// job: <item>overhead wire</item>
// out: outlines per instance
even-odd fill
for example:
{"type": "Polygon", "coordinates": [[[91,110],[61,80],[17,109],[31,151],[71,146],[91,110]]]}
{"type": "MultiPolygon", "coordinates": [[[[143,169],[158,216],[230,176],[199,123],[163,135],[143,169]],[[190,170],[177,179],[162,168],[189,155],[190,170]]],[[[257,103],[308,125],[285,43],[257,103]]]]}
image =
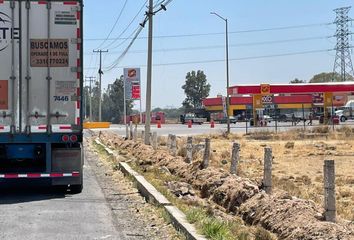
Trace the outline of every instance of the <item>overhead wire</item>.
{"type": "MultiPolygon", "coordinates": [[[[98,58],[99,58],[97,54],[96,53],[95,61],[93,66],[96,66],[98,62],[98,58]]],[[[92,76],[94,73],[96,68],[93,68],[89,75],[90,76],[92,76]]],[[[87,67],[86,69],[88,69],[87,67]]]]}
{"type": "MultiPolygon", "coordinates": [[[[149,19],[148,14],[150,13],[147,13],[143,23],[139,25],[138,29],[136,31],[133,38],[129,44],[118,58],[112,62],[112,63],[109,67],[104,70],[106,71],[110,71],[115,68],[126,55],[135,41],[138,37],[141,32],[144,28],[145,24],[149,19]]],[[[172,0],[167,0],[164,7],[166,7],[170,2],[171,4],[172,0]]],[[[163,8],[161,7],[157,12],[161,10],[163,8]]],[[[151,14],[153,14],[152,12],[151,14]]]]}
{"type": "Polygon", "coordinates": [[[120,56],[115,60],[114,61],[110,66],[105,69],[105,71],[109,71],[115,68],[119,63],[126,55],[129,50],[135,41],[136,38],[140,33],[143,29],[143,28],[141,25],[137,30],[135,34],[135,38],[132,39],[132,40],[120,56]]]}
{"type": "MultiPolygon", "coordinates": [[[[236,31],[230,31],[227,33],[232,34],[251,33],[255,32],[274,31],[291,29],[302,28],[312,27],[321,26],[326,26],[334,24],[331,22],[327,23],[310,24],[304,25],[296,25],[280,27],[267,28],[259,29],[242,30],[236,31]]],[[[212,32],[208,33],[201,33],[185,34],[165,35],[157,35],[152,38],[156,39],[161,38],[173,38],[194,37],[199,37],[217,35],[223,35],[226,33],[224,32],[212,32]]],[[[87,38],[86,41],[97,41],[102,40],[101,38],[87,38]]],[[[122,38],[118,37],[116,38],[112,38],[108,40],[113,40],[117,39],[121,40],[125,40],[127,38],[122,38]]],[[[148,37],[140,37],[136,39],[145,39],[148,37]]]]}
{"type": "Polygon", "coordinates": [[[140,14],[144,8],[148,0],[146,0],[140,8],[137,13],[132,19],[126,27],[118,36],[118,37],[110,39],[111,42],[106,46],[104,47],[106,48],[110,48],[111,50],[110,46],[111,46],[116,42],[119,40],[126,40],[121,44],[118,45],[118,46],[111,48],[114,49],[120,46],[125,42],[131,38],[132,34],[128,37],[126,38],[121,38],[130,27],[136,19],[140,14]]]}
{"type": "Polygon", "coordinates": [[[154,10],[157,6],[159,6],[165,2],[167,0],[159,0],[161,1],[156,1],[156,2],[153,6],[154,10]]]}
{"type": "MultiPolygon", "coordinates": [[[[251,60],[269,58],[281,57],[290,56],[301,55],[317,53],[322,53],[334,51],[336,50],[333,48],[331,49],[325,49],[313,50],[296,52],[292,52],[277,54],[265,55],[236,58],[230,58],[229,60],[230,62],[235,61],[240,61],[251,60]]],[[[210,63],[223,62],[226,60],[224,59],[213,59],[209,60],[193,61],[178,62],[162,63],[154,64],[154,66],[161,66],[180,65],[193,64],[206,63],[210,63]]],[[[137,65],[140,67],[146,67],[146,65],[137,65]]],[[[349,48],[354,49],[354,45],[349,48]]]]}
{"type": "MultiPolygon", "coordinates": [[[[276,40],[270,41],[254,42],[244,43],[234,44],[230,44],[229,47],[242,47],[247,46],[268,45],[281,43],[296,42],[298,42],[315,40],[324,39],[329,39],[334,36],[321,36],[317,37],[298,38],[290,39],[276,40]]],[[[160,49],[154,49],[153,52],[164,52],[183,51],[194,51],[203,50],[216,49],[223,48],[226,46],[224,45],[211,45],[207,46],[195,46],[178,48],[160,49]]],[[[145,50],[140,50],[130,51],[130,53],[144,53],[148,50],[143,49],[145,50]]],[[[108,54],[118,54],[123,53],[120,51],[112,51],[108,54]]],[[[88,53],[89,55],[94,54],[92,53],[88,53]]]]}
{"type": "Polygon", "coordinates": [[[125,1],[121,9],[121,10],[118,15],[115,21],[115,22],[112,27],[106,38],[104,40],[96,49],[99,49],[108,39],[111,35],[116,26],[122,15],[126,7],[128,0],[125,0],[125,1]]]}

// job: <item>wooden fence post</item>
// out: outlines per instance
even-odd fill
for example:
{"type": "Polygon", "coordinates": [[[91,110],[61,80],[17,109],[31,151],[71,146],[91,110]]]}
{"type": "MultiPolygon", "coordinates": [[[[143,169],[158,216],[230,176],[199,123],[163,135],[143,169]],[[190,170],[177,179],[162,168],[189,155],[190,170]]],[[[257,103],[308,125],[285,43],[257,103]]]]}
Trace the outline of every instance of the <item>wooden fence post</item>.
{"type": "Polygon", "coordinates": [[[207,138],[205,140],[205,147],[204,152],[202,166],[201,164],[201,169],[205,169],[208,168],[209,164],[210,154],[210,140],[211,139],[207,138]]]}
{"type": "Polygon", "coordinates": [[[177,154],[177,142],[176,135],[171,135],[171,146],[170,151],[171,155],[176,156],[177,154]]]}
{"type": "Polygon", "coordinates": [[[154,150],[157,150],[158,146],[157,136],[157,132],[153,132],[152,137],[152,145],[154,150]]]}
{"type": "Polygon", "coordinates": [[[129,128],[128,124],[125,124],[126,136],[126,140],[129,140],[129,128]]]}
{"type": "Polygon", "coordinates": [[[187,163],[191,163],[193,159],[193,139],[191,136],[187,138],[186,153],[186,161],[187,163]]]}
{"type": "Polygon", "coordinates": [[[324,196],[325,220],[331,222],[335,222],[336,220],[336,209],[335,188],[335,167],[334,160],[325,160],[324,163],[324,196]]]}
{"type": "Polygon", "coordinates": [[[129,133],[130,137],[129,139],[132,140],[133,138],[133,124],[131,120],[129,124],[130,130],[130,135],[129,133]]]}
{"type": "Polygon", "coordinates": [[[271,194],[272,190],[272,162],[273,158],[272,153],[272,148],[268,147],[265,147],[264,150],[264,173],[263,182],[264,190],[265,190],[267,194],[271,194]]]}
{"type": "Polygon", "coordinates": [[[230,173],[232,174],[236,174],[237,170],[237,167],[239,160],[240,144],[238,143],[233,143],[232,152],[231,162],[230,173]]]}
{"type": "Polygon", "coordinates": [[[141,135],[141,136],[144,141],[145,137],[145,132],[146,131],[142,130],[141,135]]]}
{"type": "Polygon", "coordinates": [[[134,142],[137,142],[137,133],[138,135],[137,129],[137,125],[135,125],[134,130],[133,136],[134,142]]]}
{"type": "Polygon", "coordinates": [[[169,151],[171,148],[171,138],[172,134],[168,134],[167,142],[166,145],[169,151]]]}

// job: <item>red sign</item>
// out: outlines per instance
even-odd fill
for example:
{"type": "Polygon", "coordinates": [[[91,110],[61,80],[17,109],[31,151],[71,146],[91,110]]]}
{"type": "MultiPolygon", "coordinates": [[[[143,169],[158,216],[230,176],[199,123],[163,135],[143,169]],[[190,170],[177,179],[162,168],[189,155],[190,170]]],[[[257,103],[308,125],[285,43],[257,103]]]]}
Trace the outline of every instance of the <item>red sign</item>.
{"type": "Polygon", "coordinates": [[[0,109],[7,110],[8,108],[8,81],[6,80],[0,80],[0,109]]]}
{"type": "Polygon", "coordinates": [[[273,96],[271,95],[264,95],[266,96],[262,96],[262,103],[265,104],[269,104],[273,103],[273,96]]]}
{"type": "Polygon", "coordinates": [[[140,85],[134,84],[136,85],[132,85],[132,99],[140,99],[140,94],[141,96],[140,91],[140,85]]]}
{"type": "Polygon", "coordinates": [[[313,99],[313,103],[317,104],[322,103],[324,102],[324,98],[323,93],[313,93],[312,95],[313,99]]]}

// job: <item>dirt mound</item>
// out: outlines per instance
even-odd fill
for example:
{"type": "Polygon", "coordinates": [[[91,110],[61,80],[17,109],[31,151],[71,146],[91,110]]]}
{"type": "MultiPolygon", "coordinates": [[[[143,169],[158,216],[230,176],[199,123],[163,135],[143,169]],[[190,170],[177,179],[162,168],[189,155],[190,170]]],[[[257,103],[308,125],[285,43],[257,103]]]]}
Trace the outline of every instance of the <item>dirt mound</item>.
{"type": "Polygon", "coordinates": [[[353,233],[349,225],[324,222],[322,214],[323,210],[317,206],[314,202],[300,199],[289,196],[287,193],[276,193],[272,195],[268,195],[262,192],[254,196],[242,205],[238,212],[248,224],[260,224],[265,228],[275,233],[282,239],[300,239],[304,240],[321,239],[354,239],[353,233]]]}
{"type": "Polygon", "coordinates": [[[179,177],[184,184],[178,184],[174,183],[169,187],[175,189],[176,195],[192,195],[190,192],[198,194],[202,198],[211,200],[216,204],[222,207],[228,212],[239,214],[248,223],[254,225],[260,225],[266,229],[275,233],[282,239],[300,239],[304,240],[315,239],[354,239],[354,229],[352,225],[339,221],[336,224],[332,223],[324,222],[322,215],[323,210],[313,202],[292,197],[285,192],[275,191],[273,195],[267,195],[256,182],[249,179],[239,177],[231,174],[222,169],[212,167],[202,170],[199,168],[201,163],[196,161],[191,164],[184,163],[184,158],[171,156],[166,150],[153,150],[152,147],[130,141],[124,141],[124,139],[109,133],[102,133],[101,138],[106,145],[119,149],[121,153],[128,154],[136,158],[136,163],[142,167],[167,168],[171,174],[179,177]],[[194,189],[190,188],[191,185],[194,189]]]}

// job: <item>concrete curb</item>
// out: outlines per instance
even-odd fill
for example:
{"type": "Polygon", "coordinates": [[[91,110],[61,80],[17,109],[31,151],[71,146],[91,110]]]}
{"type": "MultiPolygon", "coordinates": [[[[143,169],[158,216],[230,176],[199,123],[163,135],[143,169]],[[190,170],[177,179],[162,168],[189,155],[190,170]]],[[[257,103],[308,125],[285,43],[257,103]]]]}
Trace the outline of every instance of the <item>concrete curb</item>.
{"type": "Polygon", "coordinates": [[[172,205],[170,201],[169,201],[159,192],[158,192],[156,188],[152,185],[142,176],[133,170],[127,163],[122,162],[120,163],[119,164],[119,169],[126,175],[133,178],[135,182],[136,180],[138,190],[143,197],[148,201],[153,203],[153,204],[161,206],[172,205]]]}
{"type": "Polygon", "coordinates": [[[110,155],[113,155],[114,153],[112,150],[107,147],[102,143],[101,143],[99,139],[97,139],[99,138],[95,139],[96,144],[97,144],[103,147],[106,152],[110,155]]]}
{"type": "Polygon", "coordinates": [[[177,207],[173,206],[164,206],[165,209],[171,218],[171,221],[175,228],[181,231],[185,236],[187,240],[206,240],[206,239],[203,235],[198,234],[194,226],[187,221],[186,216],[183,212],[180,211],[177,207]]]}
{"type": "Polygon", "coordinates": [[[154,186],[147,181],[146,180],[143,176],[136,176],[134,177],[137,183],[137,187],[142,196],[144,196],[145,197],[147,201],[154,203],[155,205],[164,206],[172,205],[172,203],[168,200],[167,200],[165,196],[160,193],[154,186]]]}
{"type": "Polygon", "coordinates": [[[124,175],[131,176],[140,176],[140,174],[133,170],[128,164],[124,162],[120,162],[119,164],[119,168],[124,175]]]}
{"type": "MultiPolygon", "coordinates": [[[[171,219],[172,225],[178,230],[183,233],[187,240],[207,240],[204,236],[198,234],[194,226],[187,222],[186,215],[182,212],[176,207],[172,206],[171,202],[167,200],[165,196],[163,195],[151,184],[141,175],[132,169],[128,164],[124,162],[119,162],[119,169],[123,174],[132,178],[137,184],[137,188],[141,195],[148,201],[156,205],[164,207],[171,219]]],[[[113,155],[114,153],[111,149],[107,148],[104,144],[101,143],[99,139],[96,139],[95,142],[106,150],[108,154],[113,155]]]]}

